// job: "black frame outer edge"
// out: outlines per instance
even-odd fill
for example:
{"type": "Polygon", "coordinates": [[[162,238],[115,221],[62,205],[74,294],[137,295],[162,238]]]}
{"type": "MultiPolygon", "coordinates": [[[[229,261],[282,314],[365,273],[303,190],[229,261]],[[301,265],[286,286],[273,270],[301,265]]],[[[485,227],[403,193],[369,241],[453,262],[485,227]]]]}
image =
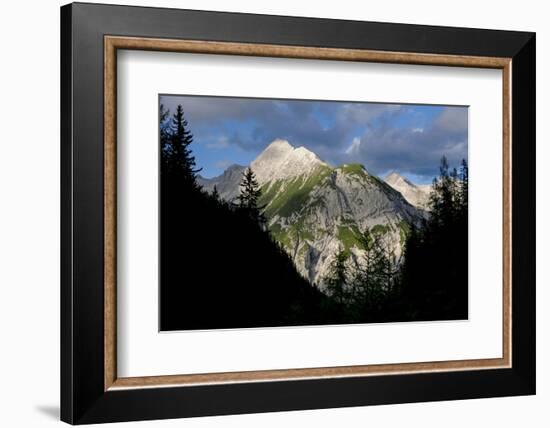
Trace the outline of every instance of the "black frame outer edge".
{"type": "Polygon", "coordinates": [[[61,191],[60,196],[60,229],[61,233],[60,244],[61,257],[60,276],[61,280],[60,325],[61,329],[60,370],[61,377],[60,400],[61,404],[60,413],[61,420],[71,423],[74,422],[73,410],[74,404],[73,398],[72,329],[73,308],[72,295],[72,212],[71,208],[72,202],[72,96],[72,9],[68,7],[62,7],[60,13],[61,32],[60,43],[61,61],[60,66],[61,76],[60,89],[61,87],[60,102],[61,106],[60,127],[61,132],[60,163],[61,167],[60,180],[61,191]]]}
{"type": "Polygon", "coordinates": [[[513,56],[512,69],[512,203],[513,210],[512,221],[512,348],[513,369],[521,378],[525,388],[534,394],[536,390],[536,230],[536,36],[533,34],[517,54],[513,56]]]}
{"type": "Polygon", "coordinates": [[[61,420],[76,424],[308,409],[535,394],[535,37],[532,33],[257,15],[74,3],[61,8],[61,420]],[[513,143],[512,147],[513,181],[513,310],[513,368],[505,369],[346,378],[299,380],[222,385],[103,391],[103,38],[105,34],[116,35],[334,47],[444,54],[513,57],[513,143]]]}

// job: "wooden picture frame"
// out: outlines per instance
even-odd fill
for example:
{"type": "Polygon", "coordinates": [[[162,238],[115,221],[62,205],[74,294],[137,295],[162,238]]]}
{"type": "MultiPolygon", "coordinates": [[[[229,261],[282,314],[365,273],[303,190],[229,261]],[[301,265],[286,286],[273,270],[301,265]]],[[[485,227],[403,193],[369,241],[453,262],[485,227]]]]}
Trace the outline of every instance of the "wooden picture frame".
{"type": "Polygon", "coordinates": [[[535,195],[535,35],[529,33],[360,22],[86,4],[71,4],[61,8],[62,192],[62,291],[61,296],[62,420],[73,424],[240,413],[528,394],[535,393],[535,195]],[[502,69],[503,81],[503,289],[502,358],[452,361],[295,369],[126,378],[116,376],[116,56],[117,49],[374,62],[502,69]]]}

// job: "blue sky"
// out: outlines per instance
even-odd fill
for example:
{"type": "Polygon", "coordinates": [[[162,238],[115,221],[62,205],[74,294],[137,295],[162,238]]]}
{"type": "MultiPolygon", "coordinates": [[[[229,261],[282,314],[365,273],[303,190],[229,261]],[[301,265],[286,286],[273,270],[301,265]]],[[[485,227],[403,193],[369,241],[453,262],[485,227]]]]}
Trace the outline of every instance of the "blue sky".
{"type": "Polygon", "coordinates": [[[352,163],[362,163],[370,173],[383,177],[393,170],[420,184],[429,183],[438,171],[439,159],[445,154],[452,166],[457,166],[463,158],[467,159],[468,123],[467,107],[322,101],[162,95],[159,102],[172,113],[180,103],[195,140],[191,147],[202,175],[206,177],[218,176],[231,164],[247,165],[259,155],[264,148],[277,138],[286,139],[295,147],[303,146],[317,154],[323,160],[333,166],[352,163]]]}

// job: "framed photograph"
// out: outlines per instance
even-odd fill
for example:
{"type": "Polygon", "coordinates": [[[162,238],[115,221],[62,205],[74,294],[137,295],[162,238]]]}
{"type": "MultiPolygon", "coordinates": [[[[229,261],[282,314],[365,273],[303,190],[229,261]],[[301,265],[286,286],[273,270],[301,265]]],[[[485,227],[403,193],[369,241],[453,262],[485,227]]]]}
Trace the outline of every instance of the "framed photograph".
{"type": "Polygon", "coordinates": [[[61,333],[61,420],[75,424],[535,394],[535,37],[533,33],[75,3],[61,8],[61,192],[62,196],[61,333]]]}

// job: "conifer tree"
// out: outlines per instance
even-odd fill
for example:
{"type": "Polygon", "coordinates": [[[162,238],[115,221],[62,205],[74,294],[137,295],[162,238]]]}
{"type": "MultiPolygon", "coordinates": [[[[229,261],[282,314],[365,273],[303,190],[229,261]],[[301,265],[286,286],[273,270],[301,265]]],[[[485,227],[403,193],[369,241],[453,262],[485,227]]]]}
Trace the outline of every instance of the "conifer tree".
{"type": "Polygon", "coordinates": [[[346,303],[347,297],[347,280],[348,282],[347,273],[346,262],[350,254],[344,250],[337,253],[330,267],[328,278],[326,282],[327,286],[327,290],[330,295],[338,304],[342,304],[346,303]]]}
{"type": "Polygon", "coordinates": [[[258,206],[258,202],[261,195],[261,190],[254,173],[250,167],[243,172],[243,176],[240,185],[240,193],[238,197],[238,207],[249,215],[253,219],[257,221],[261,226],[265,226],[266,220],[264,214],[262,213],[263,207],[258,206]]]}
{"type": "Polygon", "coordinates": [[[196,174],[202,169],[196,169],[195,159],[189,147],[193,140],[193,136],[187,128],[189,124],[185,118],[182,106],[178,105],[167,130],[168,134],[166,139],[166,143],[162,150],[162,156],[164,161],[165,171],[175,177],[178,177],[182,183],[190,185],[195,188],[199,186],[196,183],[196,174]]]}
{"type": "Polygon", "coordinates": [[[359,238],[364,249],[363,262],[358,270],[354,279],[354,289],[357,303],[365,307],[371,306],[379,301],[383,296],[391,291],[397,275],[396,262],[388,244],[384,242],[382,234],[372,232],[367,228],[359,238]]]}
{"type": "Polygon", "coordinates": [[[169,122],[168,120],[170,112],[165,108],[163,104],[160,104],[159,111],[159,128],[161,143],[161,147],[163,151],[168,141],[169,131],[169,122]]]}
{"type": "Polygon", "coordinates": [[[462,214],[467,213],[468,207],[468,166],[467,161],[464,159],[462,159],[459,175],[460,184],[459,185],[459,195],[460,207],[462,214]]]}
{"type": "Polygon", "coordinates": [[[220,201],[220,196],[216,186],[215,184],[211,195],[214,200],[219,201],[220,201]]]}
{"type": "Polygon", "coordinates": [[[433,179],[432,190],[430,197],[431,225],[437,228],[443,228],[445,224],[448,224],[452,222],[454,217],[454,201],[456,180],[452,178],[452,173],[449,173],[449,165],[446,157],[444,155],[441,159],[439,177],[433,179]]]}

